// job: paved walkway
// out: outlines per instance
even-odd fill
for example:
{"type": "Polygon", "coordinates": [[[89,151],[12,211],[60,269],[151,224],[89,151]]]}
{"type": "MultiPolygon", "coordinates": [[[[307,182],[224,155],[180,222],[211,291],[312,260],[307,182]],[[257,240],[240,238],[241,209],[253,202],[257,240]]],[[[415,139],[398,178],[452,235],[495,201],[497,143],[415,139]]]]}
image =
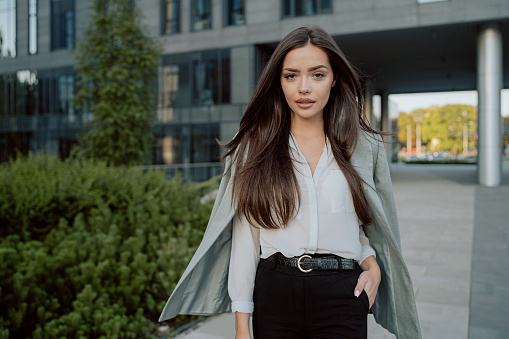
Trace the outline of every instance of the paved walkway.
{"type": "MultiPolygon", "coordinates": [[[[399,215],[403,254],[413,279],[418,310],[424,339],[498,339],[509,338],[509,323],[506,309],[509,304],[509,207],[509,162],[504,162],[504,184],[497,188],[479,187],[476,182],[476,167],[469,165],[413,165],[397,164],[392,166],[391,170],[399,215]]],[[[187,332],[179,335],[176,339],[234,339],[234,318],[232,314],[223,314],[203,321],[187,332]]],[[[374,322],[369,315],[369,339],[396,338],[374,322]]]]}

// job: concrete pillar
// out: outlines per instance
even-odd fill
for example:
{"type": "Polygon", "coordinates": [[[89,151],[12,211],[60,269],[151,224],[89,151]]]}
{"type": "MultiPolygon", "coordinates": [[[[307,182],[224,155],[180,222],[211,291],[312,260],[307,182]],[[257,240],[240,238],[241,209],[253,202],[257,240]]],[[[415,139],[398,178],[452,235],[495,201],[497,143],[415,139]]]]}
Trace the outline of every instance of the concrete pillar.
{"type": "MultiPolygon", "coordinates": [[[[373,121],[373,106],[372,102],[373,100],[373,91],[372,82],[368,80],[365,82],[364,95],[364,114],[370,124],[371,125],[373,121]]],[[[370,126],[373,127],[375,126],[370,126]]]]}
{"type": "Polygon", "coordinates": [[[497,24],[488,24],[482,26],[478,36],[477,63],[478,114],[478,179],[480,184],[484,186],[497,186],[501,184],[502,162],[502,135],[501,112],[501,97],[503,70],[502,63],[502,36],[499,28],[497,24]]]}
{"type": "MultiPolygon", "coordinates": [[[[380,93],[381,101],[381,118],[380,127],[382,131],[387,132],[391,130],[390,126],[389,107],[389,93],[385,91],[380,93]]],[[[385,145],[388,161],[391,162],[392,150],[392,138],[385,136],[383,138],[385,145]]]]}

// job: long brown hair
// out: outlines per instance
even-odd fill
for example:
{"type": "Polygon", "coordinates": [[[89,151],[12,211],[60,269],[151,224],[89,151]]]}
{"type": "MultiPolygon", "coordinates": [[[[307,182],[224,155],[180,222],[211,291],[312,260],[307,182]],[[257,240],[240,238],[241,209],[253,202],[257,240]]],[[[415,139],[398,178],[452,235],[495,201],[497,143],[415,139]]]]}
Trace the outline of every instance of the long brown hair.
{"type": "Polygon", "coordinates": [[[232,162],[236,169],[233,181],[233,196],[239,215],[245,216],[249,223],[269,229],[284,228],[295,215],[300,202],[300,192],[291,157],[289,143],[291,120],[291,112],[283,93],[280,82],[283,61],[288,52],[293,49],[311,44],[323,50],[328,56],[336,81],[323,112],[325,136],[329,139],[333,156],[346,178],[350,188],[357,215],[364,225],[369,225],[371,220],[361,186],[362,179],[350,162],[361,129],[374,133],[378,133],[369,127],[363,114],[363,94],[356,72],[330,35],[319,26],[305,26],[292,31],[279,43],[263,71],[250,102],[241,120],[239,132],[230,142],[225,145],[228,150],[223,157],[233,156],[232,162]]]}

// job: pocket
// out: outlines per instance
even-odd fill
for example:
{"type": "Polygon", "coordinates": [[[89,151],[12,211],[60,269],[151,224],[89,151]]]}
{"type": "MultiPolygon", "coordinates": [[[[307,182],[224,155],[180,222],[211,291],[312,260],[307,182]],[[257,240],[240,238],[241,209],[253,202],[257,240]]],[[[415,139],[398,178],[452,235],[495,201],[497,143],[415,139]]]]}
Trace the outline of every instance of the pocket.
{"type": "Polygon", "coordinates": [[[367,310],[369,310],[370,306],[369,308],[369,298],[365,290],[363,289],[359,298],[363,301],[365,305],[367,310]]]}
{"type": "Polygon", "coordinates": [[[355,212],[351,192],[345,177],[341,170],[337,169],[338,170],[331,170],[329,175],[328,186],[330,190],[331,209],[331,213],[342,213],[355,212]]]}

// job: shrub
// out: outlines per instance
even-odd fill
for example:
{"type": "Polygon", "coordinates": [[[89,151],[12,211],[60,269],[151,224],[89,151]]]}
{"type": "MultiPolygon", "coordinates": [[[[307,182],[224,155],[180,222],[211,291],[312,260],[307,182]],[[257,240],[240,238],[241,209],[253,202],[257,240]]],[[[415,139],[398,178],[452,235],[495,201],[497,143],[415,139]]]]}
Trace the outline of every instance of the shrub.
{"type": "MultiPolygon", "coordinates": [[[[140,169],[123,167],[114,168],[82,160],[59,161],[56,157],[43,155],[31,156],[0,165],[0,294],[2,305],[0,309],[0,338],[141,338],[150,336],[161,310],[203,236],[213,202],[200,204],[200,197],[214,189],[216,180],[200,183],[184,183],[180,175],[168,180],[162,171],[144,172],[140,169]]],[[[174,320],[171,325],[175,327],[190,319],[186,317],[174,320]]]]}

